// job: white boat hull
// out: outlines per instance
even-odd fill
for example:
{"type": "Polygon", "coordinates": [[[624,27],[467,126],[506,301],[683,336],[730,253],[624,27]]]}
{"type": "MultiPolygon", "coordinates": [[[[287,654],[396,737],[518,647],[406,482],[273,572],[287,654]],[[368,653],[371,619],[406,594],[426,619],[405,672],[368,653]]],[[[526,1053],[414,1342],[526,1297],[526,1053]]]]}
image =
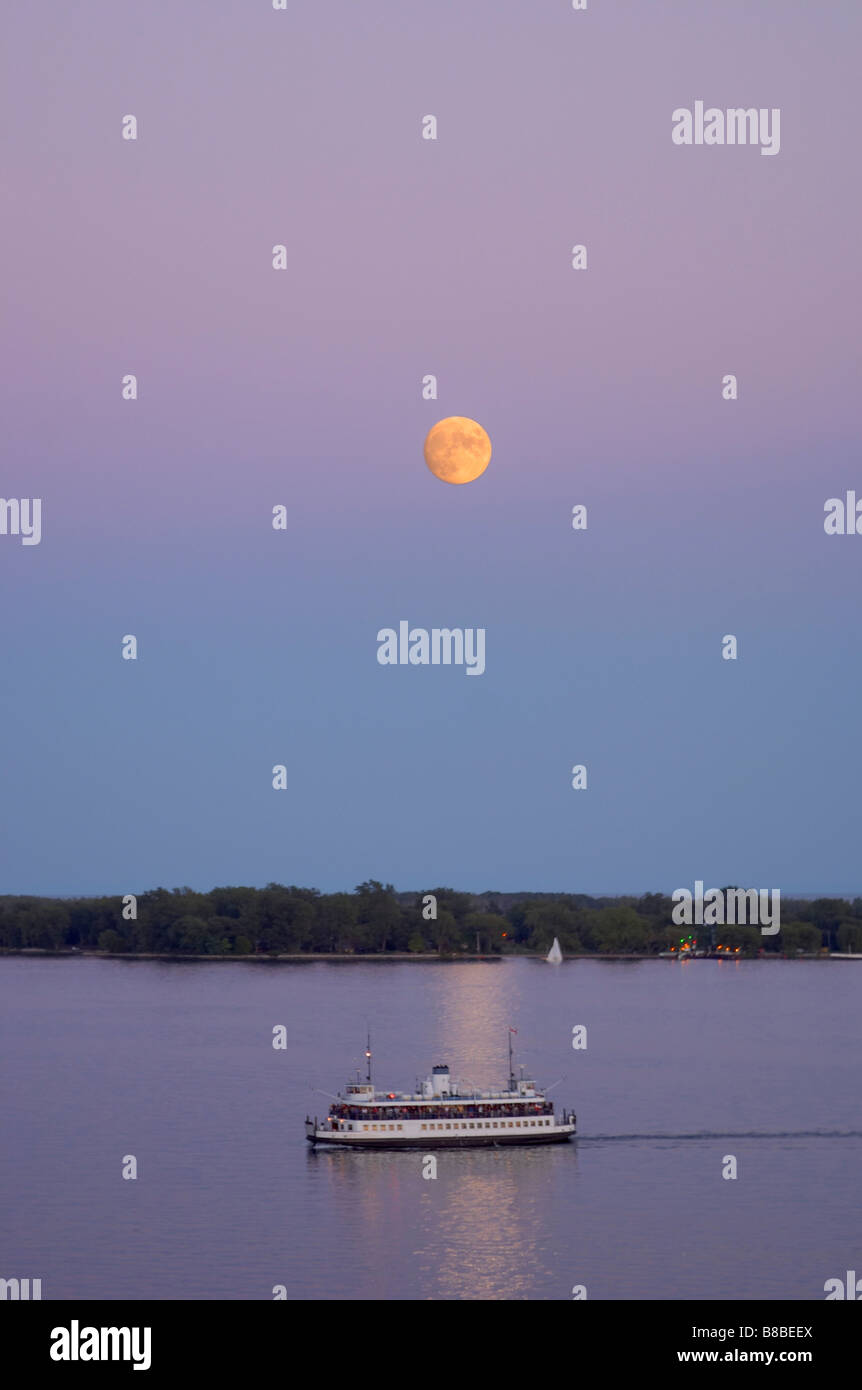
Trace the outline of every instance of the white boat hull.
{"type": "Polygon", "coordinates": [[[426,1125],[416,1121],[405,1121],[400,1125],[379,1123],[374,1127],[354,1121],[351,1129],[344,1127],[336,1129],[325,1124],[316,1126],[311,1122],[306,1123],[306,1138],[314,1145],[332,1145],[347,1148],[380,1149],[420,1149],[490,1147],[566,1142],[576,1134],[575,1122],[543,1124],[539,1122],[501,1121],[486,1128],[477,1122],[432,1122],[426,1125]]]}

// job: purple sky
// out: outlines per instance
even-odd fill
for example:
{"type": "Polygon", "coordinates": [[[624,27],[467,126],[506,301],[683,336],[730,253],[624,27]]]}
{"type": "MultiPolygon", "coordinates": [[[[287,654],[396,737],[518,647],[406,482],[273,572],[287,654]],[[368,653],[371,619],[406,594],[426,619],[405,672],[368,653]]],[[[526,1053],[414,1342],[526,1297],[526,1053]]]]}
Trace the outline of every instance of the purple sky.
{"type": "Polygon", "coordinates": [[[580,14],[566,0],[290,1],[282,14],[265,0],[93,1],[84,7],[17,7],[2,85],[11,212],[4,225],[5,440],[0,496],[43,498],[42,544],[0,535],[3,745],[0,892],[134,892],[154,885],[289,882],[344,889],[371,875],[410,886],[622,892],[728,882],[793,891],[859,891],[859,537],[825,537],[823,501],[862,485],[858,456],[859,196],[856,99],[862,16],[857,2],[595,0],[580,14]],[[487,672],[378,666],[376,632],[403,619],[416,626],[485,627],[487,672]],[[674,146],[670,114],[701,99],[709,105],[781,108],[781,149],[674,146]],[[478,482],[459,489],[433,479],[421,458],[426,429],[451,413],[477,418],[493,439],[493,462],[478,482]],[[722,634],[738,635],[739,661],[720,660],[722,634]],[[570,790],[572,764],[588,765],[589,791],[570,790]],[[138,662],[120,660],[123,634],[139,637],[138,662]],[[738,374],[740,400],[721,400],[724,373],[738,374]],[[589,506],[589,530],[571,531],[571,507],[589,506]],[[138,374],[139,400],[120,399],[124,373],[138,374]],[[588,245],[589,270],[571,271],[573,244],[588,245]],[[421,400],[423,374],[438,375],[439,400],[421,400]],[[288,506],[287,532],[270,529],[273,504],[288,506]],[[288,271],[271,270],[273,244],[288,246],[288,271]],[[288,791],[271,790],[273,764],[287,765],[288,791]],[[421,140],[422,116],[437,116],[439,140],[421,140]],[[138,142],[120,139],[127,112],[139,120],[138,142]]]}

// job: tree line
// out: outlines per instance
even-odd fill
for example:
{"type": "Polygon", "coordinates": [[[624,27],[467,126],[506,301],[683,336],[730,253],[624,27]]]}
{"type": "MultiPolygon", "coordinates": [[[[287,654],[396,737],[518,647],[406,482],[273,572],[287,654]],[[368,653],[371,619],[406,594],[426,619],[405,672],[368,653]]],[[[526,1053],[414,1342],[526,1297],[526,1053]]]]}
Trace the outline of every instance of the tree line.
{"type": "MultiPolygon", "coordinates": [[[[76,950],[134,954],[225,955],[436,953],[440,955],[546,953],[557,936],[564,953],[658,955],[690,932],[699,933],[697,945],[710,945],[709,928],[681,928],[672,922],[673,903],[670,896],[652,892],[638,897],[593,897],[581,894],[493,893],[474,894],[441,887],[414,893],[396,892],[392,885],[369,879],[351,892],[324,894],[314,889],[270,883],[264,888],[224,887],[201,893],[189,888],[155,888],[130,901],[116,896],[57,898],[26,896],[0,896],[0,949],[76,950]]],[[[815,954],[823,949],[862,953],[862,898],[782,901],[781,931],[765,937],[756,926],[716,927],[716,942],[739,949],[741,953],[815,954]]]]}

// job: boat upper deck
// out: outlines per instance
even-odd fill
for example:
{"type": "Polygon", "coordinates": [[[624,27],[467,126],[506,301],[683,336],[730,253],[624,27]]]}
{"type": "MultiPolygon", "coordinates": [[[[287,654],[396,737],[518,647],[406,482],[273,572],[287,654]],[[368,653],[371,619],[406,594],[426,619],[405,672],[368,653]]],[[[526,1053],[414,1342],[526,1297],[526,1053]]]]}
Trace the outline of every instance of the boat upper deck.
{"type": "MultiPolygon", "coordinates": [[[[338,1093],[338,1100],[354,1105],[406,1105],[418,1107],[440,1103],[441,1095],[426,1097],[413,1093],[399,1093],[369,1092],[363,1095],[355,1095],[349,1086],[345,1091],[338,1093]]],[[[528,1093],[520,1094],[511,1091],[489,1092],[450,1092],[445,1094],[445,1099],[449,1104],[458,1105],[493,1103],[498,1105],[504,1103],[515,1105],[531,1103],[544,1100],[544,1093],[539,1090],[532,1090],[528,1093]]]]}
{"type": "Polygon", "coordinates": [[[532,1101],[521,1105],[488,1102],[484,1103],[455,1105],[437,1102],[409,1105],[397,1102],[389,1102],[375,1106],[367,1105],[355,1107],[344,1104],[332,1104],[328,1112],[332,1118],[359,1120],[366,1119],[447,1119],[513,1117],[531,1117],[541,1115],[554,1115],[553,1105],[549,1102],[532,1101]]]}
{"type": "Polygon", "coordinates": [[[368,1074],[364,1081],[359,1075],[334,1098],[330,1110],[332,1117],[351,1119],[383,1118],[392,1119],[491,1117],[510,1115],[554,1115],[553,1106],[533,1081],[525,1076],[522,1066],[520,1078],[514,1075],[511,1065],[511,1044],[510,1040],[510,1068],[508,1086],[504,1089],[483,1090],[470,1083],[465,1084],[452,1078],[447,1064],[437,1064],[424,1082],[417,1081],[414,1093],[376,1091],[371,1080],[370,1043],[367,1050],[368,1074]]]}

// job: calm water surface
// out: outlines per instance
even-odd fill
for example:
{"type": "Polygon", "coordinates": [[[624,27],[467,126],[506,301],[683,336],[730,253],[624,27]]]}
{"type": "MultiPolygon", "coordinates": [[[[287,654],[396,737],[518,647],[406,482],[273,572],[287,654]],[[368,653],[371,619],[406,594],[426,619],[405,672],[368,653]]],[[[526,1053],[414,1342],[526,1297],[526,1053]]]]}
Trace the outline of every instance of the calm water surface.
{"type": "Polygon", "coordinates": [[[585,1284],[590,1299],[822,1299],[825,1280],[862,1267],[862,962],[597,962],[407,963],[209,964],[7,958],[0,961],[2,1040],[0,1147],[2,1277],[42,1278],[44,1298],[268,1299],[279,1283],[293,1299],[570,1299],[573,1285],[585,1284]],[[559,1104],[577,1109],[580,1135],[576,1143],[539,1149],[439,1153],[437,1180],[422,1179],[422,1154],[310,1151],[302,1125],[361,1063],[369,1023],[377,1085],[406,1091],[438,1061],[485,1089],[505,1083],[507,1026],[517,1027],[517,1055],[559,1104]],[[573,1025],[588,1026],[588,1050],[571,1050],[573,1025]],[[738,1160],[738,1180],[722,1179],[722,1161],[730,1153],[738,1160]],[[138,1180],[122,1180],[123,1156],[138,1160],[138,1180]],[[272,1029],[287,1027],[287,1052],[272,1049],[272,1029]]]}

